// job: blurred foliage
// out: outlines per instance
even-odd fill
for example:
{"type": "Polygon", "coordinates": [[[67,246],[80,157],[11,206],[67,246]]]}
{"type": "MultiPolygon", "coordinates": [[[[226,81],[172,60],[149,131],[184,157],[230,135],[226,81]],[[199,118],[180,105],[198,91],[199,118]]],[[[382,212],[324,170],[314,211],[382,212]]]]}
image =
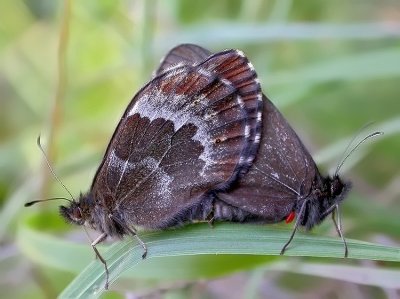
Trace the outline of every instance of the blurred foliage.
{"type": "MultiPolygon", "coordinates": [[[[400,125],[399,83],[400,75],[400,2],[391,0],[339,1],[241,0],[199,1],[177,0],[156,1],[100,0],[76,1],[46,0],[0,1],[0,206],[0,278],[1,298],[53,298],[63,290],[75,275],[31,261],[23,252],[28,250],[15,243],[17,230],[29,226],[43,228],[43,234],[54,234],[72,230],[71,236],[86,244],[81,228],[79,236],[58,217],[55,203],[45,203],[29,210],[23,208],[23,203],[33,199],[68,195],[50,176],[35,142],[39,132],[56,171],[74,195],[87,190],[110,137],[124,109],[137,90],[147,81],[161,58],[171,47],[184,42],[196,43],[215,51],[227,48],[239,48],[247,54],[258,72],[264,90],[295,128],[324,170],[335,167],[349,139],[363,126],[373,120],[375,126],[367,128],[368,132],[376,129],[385,131],[385,136],[367,143],[348,160],[348,165],[357,164],[346,176],[354,182],[354,189],[342,208],[345,236],[399,247],[400,141],[399,135],[400,125]],[[41,223],[32,224],[24,220],[31,212],[40,215],[41,223]]],[[[199,295],[209,298],[223,298],[233,294],[241,298],[266,297],[322,297],[383,298],[396,295],[395,290],[383,286],[362,286],[325,278],[308,266],[310,260],[298,259],[306,271],[288,275],[285,269],[266,272],[261,269],[221,280],[217,283],[152,281],[136,283],[132,280],[123,281],[105,298],[119,298],[127,290],[138,289],[142,295],[156,289],[160,296],[182,298],[199,295]],[[321,276],[316,282],[305,275],[321,276]]],[[[392,267],[398,270],[398,264],[345,261],[362,270],[365,265],[378,268],[392,267]]],[[[315,231],[321,234],[335,233],[332,224],[328,220],[315,231]]],[[[73,256],[66,246],[64,257],[73,256]]],[[[346,274],[335,278],[346,281],[346,274]]],[[[294,260],[282,257],[281,262],[294,260]]],[[[89,244],[86,254],[92,254],[89,244]]],[[[273,265],[265,262],[267,269],[273,265]]]]}

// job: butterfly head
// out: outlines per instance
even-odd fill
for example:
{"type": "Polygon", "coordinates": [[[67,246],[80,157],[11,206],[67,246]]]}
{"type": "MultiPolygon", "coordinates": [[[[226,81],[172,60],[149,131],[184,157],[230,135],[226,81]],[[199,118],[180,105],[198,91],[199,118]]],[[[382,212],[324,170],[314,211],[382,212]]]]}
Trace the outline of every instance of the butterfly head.
{"type": "Polygon", "coordinates": [[[328,178],[327,180],[327,184],[329,188],[329,190],[328,201],[331,205],[340,203],[345,197],[347,193],[351,187],[351,183],[347,182],[343,182],[339,176],[337,175],[336,175],[332,178],[328,178]]]}
{"type": "Polygon", "coordinates": [[[345,182],[337,175],[325,178],[325,184],[324,182],[325,190],[319,195],[322,195],[318,198],[319,204],[319,213],[318,211],[319,219],[318,223],[323,220],[335,210],[345,198],[347,194],[351,187],[351,182],[345,182]]]}
{"type": "Polygon", "coordinates": [[[78,201],[71,201],[68,206],[60,206],[60,212],[61,216],[69,222],[72,223],[79,225],[84,225],[89,220],[90,216],[90,210],[89,197],[81,194],[78,201]]]}
{"type": "Polygon", "coordinates": [[[79,203],[74,201],[69,204],[69,206],[60,206],[60,212],[61,216],[69,222],[72,223],[79,225],[83,225],[85,222],[84,215],[79,203]]]}
{"type": "MultiPolygon", "coordinates": [[[[305,229],[310,229],[314,226],[320,223],[335,210],[337,209],[340,204],[345,198],[351,187],[351,182],[345,182],[337,175],[330,177],[326,177],[322,183],[316,183],[312,189],[311,193],[308,198],[305,199],[306,203],[306,207],[303,213],[301,224],[307,228],[305,229]]],[[[300,210],[301,206],[297,209],[300,210]]]]}

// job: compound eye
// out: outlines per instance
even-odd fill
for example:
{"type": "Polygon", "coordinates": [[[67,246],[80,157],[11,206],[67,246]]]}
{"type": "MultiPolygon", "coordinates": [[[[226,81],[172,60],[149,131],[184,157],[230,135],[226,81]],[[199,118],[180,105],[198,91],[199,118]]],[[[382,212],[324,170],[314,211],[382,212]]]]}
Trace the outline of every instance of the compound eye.
{"type": "Polygon", "coordinates": [[[343,187],[342,183],[340,181],[336,180],[334,180],[331,185],[331,195],[336,196],[340,194],[341,194],[343,187]]]}
{"type": "Polygon", "coordinates": [[[72,215],[75,220],[81,220],[82,218],[81,210],[78,208],[77,208],[73,210],[73,215],[72,215]]]}

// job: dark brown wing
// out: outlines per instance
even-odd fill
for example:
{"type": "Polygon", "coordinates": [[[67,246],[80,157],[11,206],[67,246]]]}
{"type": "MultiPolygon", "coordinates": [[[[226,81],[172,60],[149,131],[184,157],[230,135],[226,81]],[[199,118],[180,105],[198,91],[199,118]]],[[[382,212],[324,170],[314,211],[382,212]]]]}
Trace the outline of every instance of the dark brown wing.
{"type": "Polygon", "coordinates": [[[231,82],[240,97],[241,105],[247,114],[246,139],[247,146],[238,164],[238,174],[241,175],[245,174],[252,163],[257,152],[261,135],[263,104],[261,87],[254,68],[243,52],[236,50],[227,50],[215,54],[200,64],[202,66],[212,70],[225,81],[231,82]],[[226,56],[232,51],[236,51],[237,55],[226,56]]]}
{"type": "Polygon", "coordinates": [[[237,176],[245,173],[253,161],[259,146],[259,141],[261,133],[262,115],[262,98],[261,87],[254,68],[248,59],[241,51],[235,50],[228,50],[213,54],[206,49],[194,44],[182,44],[172,49],[163,59],[156,73],[158,74],[176,65],[197,65],[202,69],[210,70],[227,83],[232,85],[236,89],[247,115],[247,121],[246,132],[247,130],[246,146],[243,152],[235,173],[223,188],[227,189],[237,176]],[[232,51],[237,55],[231,55],[232,51]]]}
{"type": "Polygon", "coordinates": [[[162,59],[158,68],[154,75],[159,75],[168,69],[174,66],[181,65],[194,65],[199,63],[203,61],[208,57],[213,54],[209,51],[199,46],[192,44],[182,44],[175,47],[168,52],[166,56],[162,59]]]}
{"type": "MultiPolygon", "coordinates": [[[[213,70],[222,66],[228,60],[245,60],[239,52],[232,50],[208,59],[206,63],[193,66],[187,65],[170,69],[157,76],[138,92],[127,108],[118,126],[108,147],[103,161],[94,179],[91,190],[92,196],[116,213],[129,216],[130,223],[146,227],[162,227],[182,211],[198,203],[205,192],[219,189],[234,179],[238,166],[249,146],[248,114],[236,86],[213,70]]],[[[241,68],[242,76],[247,77],[242,64],[238,63],[225,73],[235,72],[237,68],[241,68]]],[[[249,73],[254,71],[247,67],[249,73]]]]}
{"type": "Polygon", "coordinates": [[[275,222],[280,221],[286,218],[290,212],[294,210],[297,199],[307,195],[310,190],[315,179],[319,179],[320,175],[314,161],[296,134],[281,114],[271,102],[264,96],[263,126],[262,130],[263,132],[258,153],[254,163],[246,175],[239,180],[235,189],[227,192],[218,194],[218,198],[229,204],[251,213],[262,217],[271,222],[275,222]]]}

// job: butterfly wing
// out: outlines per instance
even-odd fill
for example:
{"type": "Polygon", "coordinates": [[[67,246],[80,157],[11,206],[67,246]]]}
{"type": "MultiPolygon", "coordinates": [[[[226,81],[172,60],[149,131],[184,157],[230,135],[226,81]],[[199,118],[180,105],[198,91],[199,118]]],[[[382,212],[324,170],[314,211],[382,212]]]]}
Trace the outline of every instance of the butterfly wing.
{"type": "Polygon", "coordinates": [[[262,98],[261,87],[254,69],[251,63],[241,51],[235,50],[229,50],[220,52],[213,55],[209,50],[194,44],[181,44],[172,49],[162,60],[160,65],[156,73],[159,74],[172,67],[179,65],[198,65],[205,69],[210,70],[223,80],[235,88],[242,102],[242,106],[247,115],[247,138],[246,142],[248,145],[243,152],[237,167],[236,175],[233,175],[229,183],[223,187],[227,189],[237,176],[246,173],[253,161],[259,146],[259,142],[261,134],[262,116],[262,107],[263,103],[262,98]],[[236,51],[235,55],[226,55],[232,51],[236,51]]]}
{"type": "Polygon", "coordinates": [[[313,182],[321,178],[315,163],[303,144],[294,131],[274,105],[264,95],[263,127],[259,150],[256,159],[246,175],[239,180],[235,188],[232,190],[218,194],[218,198],[228,204],[241,209],[255,215],[260,216],[268,222],[276,222],[281,221],[286,218],[295,207],[297,199],[307,194],[311,189],[313,182]]]}
{"type": "MultiPolygon", "coordinates": [[[[226,50],[215,54],[200,64],[204,67],[211,69],[225,82],[229,82],[237,91],[240,103],[247,115],[246,129],[246,147],[237,166],[238,176],[244,175],[253,162],[258,149],[261,136],[262,117],[263,105],[261,87],[254,68],[251,63],[241,51],[235,50],[237,55],[230,55],[228,58],[226,54],[234,50],[226,50]]],[[[235,175],[234,180],[237,180],[235,175]]]]}
{"type": "Polygon", "coordinates": [[[186,65],[168,70],[155,77],[139,91],[127,108],[111,140],[102,163],[99,168],[91,188],[92,197],[111,210],[126,218],[133,224],[145,227],[162,227],[182,211],[199,203],[203,194],[212,190],[222,189],[229,181],[233,182],[239,171],[239,165],[250,145],[249,140],[248,115],[236,85],[213,70],[219,68],[226,69],[226,74],[234,73],[239,68],[243,78],[254,78],[252,68],[242,69],[248,63],[237,51],[231,50],[207,59],[207,62],[196,65],[186,65]],[[230,68],[223,66],[227,61],[243,61],[230,68]]]}
{"type": "Polygon", "coordinates": [[[192,44],[182,44],[175,47],[169,51],[165,57],[161,60],[160,65],[154,75],[159,75],[164,72],[168,69],[175,66],[180,65],[194,65],[199,63],[203,61],[207,58],[213,54],[206,49],[202,47],[192,44]]]}

